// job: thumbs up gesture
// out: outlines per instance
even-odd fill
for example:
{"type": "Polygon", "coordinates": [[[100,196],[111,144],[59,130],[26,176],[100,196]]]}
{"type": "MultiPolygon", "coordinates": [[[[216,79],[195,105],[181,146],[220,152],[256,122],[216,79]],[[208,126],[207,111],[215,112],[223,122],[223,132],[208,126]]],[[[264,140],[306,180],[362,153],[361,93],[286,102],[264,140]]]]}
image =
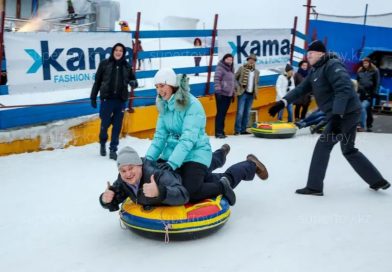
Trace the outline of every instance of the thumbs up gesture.
{"type": "Polygon", "coordinates": [[[159,195],[159,190],[157,185],[155,181],[154,175],[151,175],[150,179],[150,183],[145,183],[143,186],[143,192],[146,197],[150,197],[151,198],[160,196],[159,195]]]}
{"type": "Polygon", "coordinates": [[[115,194],[112,190],[110,190],[111,185],[110,182],[107,182],[107,187],[105,191],[102,196],[102,201],[107,204],[112,202],[113,199],[115,194]]]}

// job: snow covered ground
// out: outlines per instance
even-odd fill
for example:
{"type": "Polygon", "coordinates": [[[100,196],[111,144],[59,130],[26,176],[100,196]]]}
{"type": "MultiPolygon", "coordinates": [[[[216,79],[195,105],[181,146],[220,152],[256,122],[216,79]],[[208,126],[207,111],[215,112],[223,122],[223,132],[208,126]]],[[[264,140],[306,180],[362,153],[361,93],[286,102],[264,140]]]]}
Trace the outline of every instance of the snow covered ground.
{"type": "MultiPolygon", "coordinates": [[[[311,155],[317,136],[301,130],[295,138],[283,140],[258,139],[252,136],[231,136],[223,140],[210,138],[214,150],[227,141],[232,147],[225,167],[244,159],[248,153],[255,153],[268,167],[270,177],[266,182],[256,179],[251,182],[244,182],[236,189],[237,203],[232,209],[231,218],[220,231],[203,239],[166,244],[162,241],[150,240],[120,228],[118,214],[102,209],[98,202],[98,196],[105,188],[106,181],[113,181],[116,176],[115,162],[98,156],[98,144],[59,150],[0,157],[1,174],[0,271],[225,271],[391,271],[390,252],[392,241],[391,227],[392,191],[372,192],[347,163],[336,146],[333,151],[326,179],[324,197],[305,196],[294,194],[295,189],[304,187],[311,155]]],[[[390,169],[391,135],[363,133],[358,135],[357,145],[379,169],[388,180],[392,181],[392,173],[390,169]]],[[[142,155],[147,151],[150,141],[130,137],[121,140],[121,146],[131,145],[142,155]]]]}

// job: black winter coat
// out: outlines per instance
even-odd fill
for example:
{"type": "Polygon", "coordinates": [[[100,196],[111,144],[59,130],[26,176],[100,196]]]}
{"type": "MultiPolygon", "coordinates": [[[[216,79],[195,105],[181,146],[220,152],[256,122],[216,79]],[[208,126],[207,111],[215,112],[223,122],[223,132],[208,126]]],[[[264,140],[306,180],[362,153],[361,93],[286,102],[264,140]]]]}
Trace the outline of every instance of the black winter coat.
{"type": "Polygon", "coordinates": [[[284,98],[289,104],[305,94],[312,92],[315,98],[320,110],[327,114],[327,120],[334,114],[344,115],[344,114],[353,112],[361,108],[361,104],[357,95],[350,77],[344,65],[335,54],[327,53],[316,63],[312,67],[309,74],[301,84],[287,94],[284,98]]]}
{"type": "Polygon", "coordinates": [[[123,46],[124,54],[121,60],[117,61],[114,59],[113,55],[115,47],[122,44],[116,44],[113,48],[110,58],[104,60],[100,62],[97,72],[96,72],[94,85],[93,85],[90,97],[91,100],[96,100],[99,91],[101,100],[106,99],[118,97],[123,101],[126,102],[129,96],[128,88],[128,84],[130,84],[135,88],[138,86],[137,81],[131,67],[125,59],[125,54],[126,50],[123,46]],[[113,72],[113,69],[115,69],[116,63],[122,67],[113,72]],[[118,94],[113,94],[114,88],[121,93],[118,94]],[[121,70],[123,74],[118,74],[121,70]]]}
{"type": "Polygon", "coordinates": [[[371,64],[370,68],[365,70],[363,67],[359,68],[357,75],[358,88],[358,92],[360,96],[360,101],[366,100],[370,100],[375,97],[378,91],[379,85],[379,72],[377,68],[372,64],[371,64]]]}
{"type": "Polygon", "coordinates": [[[115,211],[119,209],[119,205],[128,197],[135,203],[147,206],[156,205],[168,205],[173,206],[186,204],[189,200],[189,192],[183,187],[181,178],[177,173],[170,171],[157,169],[155,163],[143,158],[143,171],[137,194],[123,181],[120,175],[110,188],[115,194],[112,203],[103,203],[101,194],[99,199],[102,207],[110,210],[111,211],[115,211]],[[151,175],[153,175],[158,186],[160,196],[153,198],[146,197],[143,192],[143,183],[149,183],[151,175]]]}
{"type": "MultiPolygon", "coordinates": [[[[308,106],[310,106],[309,105],[311,101],[311,93],[307,93],[293,102],[293,104],[297,105],[308,106]]],[[[294,80],[295,86],[301,85],[299,84],[303,81],[304,81],[305,78],[299,73],[295,73],[294,78],[294,80]]]]}

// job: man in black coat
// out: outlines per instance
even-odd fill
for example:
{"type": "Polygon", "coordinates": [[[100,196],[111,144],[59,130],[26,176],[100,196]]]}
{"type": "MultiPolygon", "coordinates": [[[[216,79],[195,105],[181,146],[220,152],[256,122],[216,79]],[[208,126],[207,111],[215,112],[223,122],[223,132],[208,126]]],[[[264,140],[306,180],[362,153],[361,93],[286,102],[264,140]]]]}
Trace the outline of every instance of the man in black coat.
{"type": "Polygon", "coordinates": [[[308,179],[306,187],[295,191],[299,194],[323,195],[323,183],[331,151],[335,144],[340,141],[342,152],[346,159],[354,169],[369,185],[372,190],[386,189],[390,187],[390,183],[385,180],[379,172],[373,165],[355,146],[356,128],[360,118],[361,106],[359,99],[355,91],[349,75],[343,64],[335,54],[327,53],[324,44],[320,41],[313,41],[308,48],[307,58],[312,68],[310,73],[302,83],[293,90],[288,93],[283,99],[275,103],[269,110],[270,115],[274,116],[287,105],[303,95],[312,91],[319,107],[326,115],[327,125],[319,139],[315,147],[310,167],[308,179]]]}
{"type": "Polygon", "coordinates": [[[101,103],[100,112],[101,123],[99,136],[100,146],[101,144],[100,152],[101,156],[106,156],[106,142],[108,138],[107,130],[111,124],[112,126],[112,131],[110,147],[110,158],[116,160],[117,156],[117,147],[119,143],[119,137],[121,130],[124,113],[129,95],[128,88],[128,83],[132,88],[137,88],[138,84],[131,67],[125,58],[126,49],[124,45],[120,43],[118,43],[113,46],[110,57],[100,62],[98,69],[95,76],[95,81],[90,96],[92,108],[97,108],[97,96],[99,91],[101,103]]]}

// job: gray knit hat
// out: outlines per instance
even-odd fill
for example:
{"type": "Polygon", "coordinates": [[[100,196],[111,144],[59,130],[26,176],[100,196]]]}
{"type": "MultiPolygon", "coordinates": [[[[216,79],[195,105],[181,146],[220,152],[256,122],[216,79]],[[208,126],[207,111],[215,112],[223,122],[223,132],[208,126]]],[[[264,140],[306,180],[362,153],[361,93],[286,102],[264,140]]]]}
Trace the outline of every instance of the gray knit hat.
{"type": "Polygon", "coordinates": [[[118,168],[119,168],[125,165],[142,165],[143,163],[137,152],[131,147],[128,146],[123,148],[119,151],[117,158],[117,162],[118,168]]]}

